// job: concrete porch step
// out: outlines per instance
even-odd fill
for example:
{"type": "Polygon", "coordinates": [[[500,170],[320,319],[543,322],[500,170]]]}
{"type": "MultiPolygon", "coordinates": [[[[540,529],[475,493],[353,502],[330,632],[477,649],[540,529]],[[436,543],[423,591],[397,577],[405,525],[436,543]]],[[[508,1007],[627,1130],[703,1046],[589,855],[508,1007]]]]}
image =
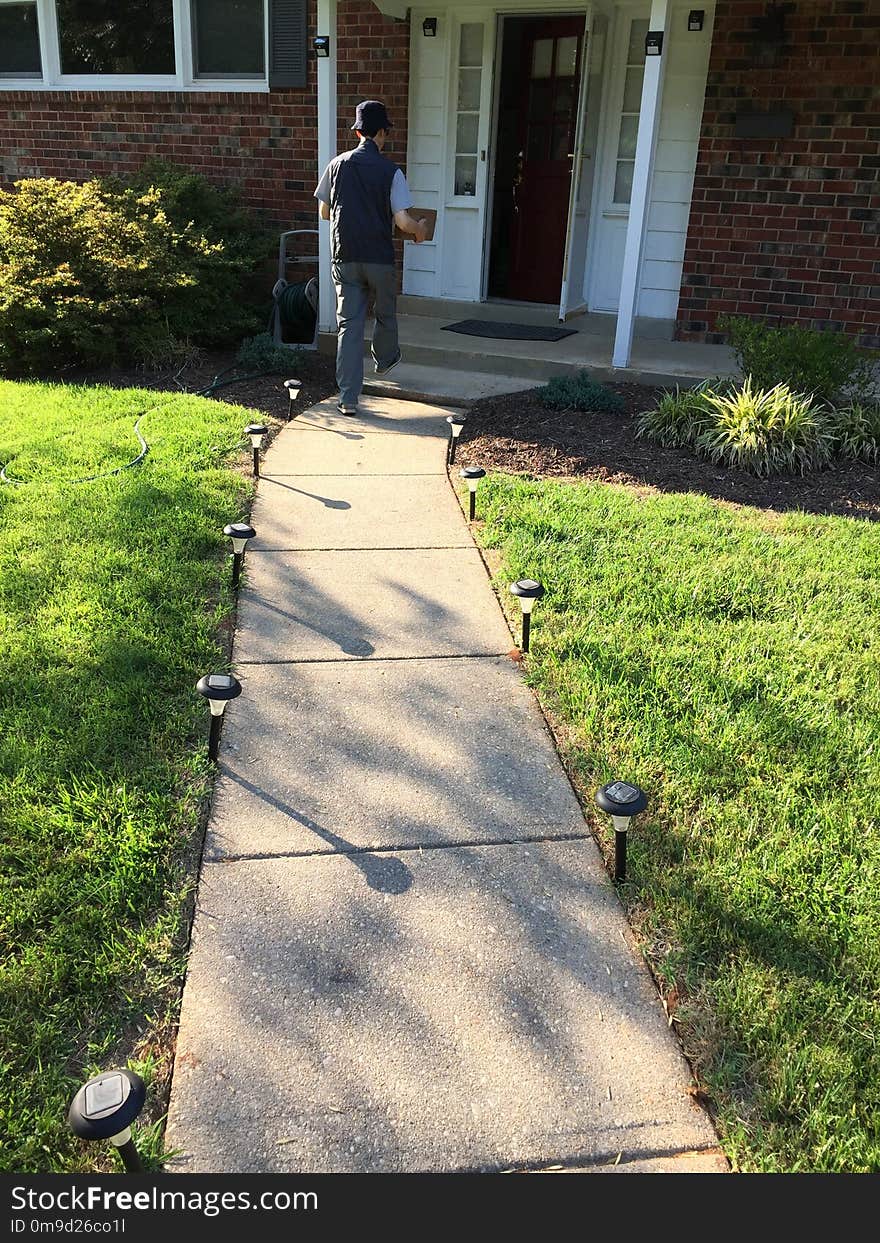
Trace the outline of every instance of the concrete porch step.
{"type": "MultiPolygon", "coordinates": [[[[711,375],[737,373],[731,351],[725,346],[642,339],[634,341],[630,368],[617,370],[611,366],[612,340],[579,330],[575,334],[556,342],[503,340],[465,336],[444,331],[449,318],[405,313],[398,316],[401,348],[406,365],[468,375],[505,376],[516,387],[542,384],[554,376],[570,374],[586,369],[599,381],[625,381],[650,385],[692,384],[711,375]]],[[[365,378],[373,392],[396,392],[400,376],[397,369],[386,383],[375,378],[368,362],[365,378]]],[[[318,345],[321,352],[333,355],[336,349],[336,333],[320,333],[318,345]]],[[[368,322],[364,354],[369,357],[369,342],[373,326],[368,322]]],[[[471,303],[471,317],[476,317],[471,303]]]]}

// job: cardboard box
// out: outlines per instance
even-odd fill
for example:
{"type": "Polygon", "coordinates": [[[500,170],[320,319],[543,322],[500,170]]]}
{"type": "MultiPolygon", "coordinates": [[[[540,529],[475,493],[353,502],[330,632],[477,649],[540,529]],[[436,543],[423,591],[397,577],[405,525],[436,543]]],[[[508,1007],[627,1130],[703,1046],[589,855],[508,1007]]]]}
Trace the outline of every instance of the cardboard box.
{"type": "MultiPolygon", "coordinates": [[[[416,207],[409,208],[409,213],[414,219],[427,221],[429,227],[426,241],[432,241],[434,237],[437,213],[435,209],[428,209],[416,207]]],[[[395,226],[394,231],[396,237],[403,237],[405,241],[414,242],[414,237],[410,234],[404,233],[395,226]]]]}

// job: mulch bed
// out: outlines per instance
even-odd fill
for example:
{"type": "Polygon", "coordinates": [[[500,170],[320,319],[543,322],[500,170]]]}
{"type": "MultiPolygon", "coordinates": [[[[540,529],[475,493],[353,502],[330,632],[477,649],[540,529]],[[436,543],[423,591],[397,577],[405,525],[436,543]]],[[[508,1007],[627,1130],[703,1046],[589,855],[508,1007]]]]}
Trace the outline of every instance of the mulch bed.
{"type": "Polygon", "coordinates": [[[665,449],[635,435],[635,415],[653,406],[658,389],[632,384],[609,384],[626,402],[625,415],[592,414],[547,409],[536,399],[535,390],[477,401],[469,410],[456,455],[456,465],[474,465],[541,478],[567,477],[651,487],[663,492],[698,492],[728,502],[777,510],[798,510],[880,521],[880,473],[876,468],[856,463],[799,476],[778,476],[765,481],[745,472],[721,468],[698,458],[687,450],[665,449]]]}

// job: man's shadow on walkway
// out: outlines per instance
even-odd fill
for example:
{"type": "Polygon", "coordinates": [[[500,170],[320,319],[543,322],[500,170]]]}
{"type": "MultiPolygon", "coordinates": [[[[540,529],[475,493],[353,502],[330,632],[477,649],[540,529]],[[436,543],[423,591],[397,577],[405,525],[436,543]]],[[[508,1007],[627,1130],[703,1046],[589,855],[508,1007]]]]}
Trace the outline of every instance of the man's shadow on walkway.
{"type": "Polygon", "coordinates": [[[407,891],[412,885],[413,877],[409,868],[398,858],[389,854],[378,855],[356,846],[269,794],[238,774],[231,771],[225,764],[221,764],[221,771],[232,781],[269,804],[282,813],[315,834],[334,848],[336,852],[349,858],[363,873],[370,888],[384,893],[398,895],[407,891]]]}

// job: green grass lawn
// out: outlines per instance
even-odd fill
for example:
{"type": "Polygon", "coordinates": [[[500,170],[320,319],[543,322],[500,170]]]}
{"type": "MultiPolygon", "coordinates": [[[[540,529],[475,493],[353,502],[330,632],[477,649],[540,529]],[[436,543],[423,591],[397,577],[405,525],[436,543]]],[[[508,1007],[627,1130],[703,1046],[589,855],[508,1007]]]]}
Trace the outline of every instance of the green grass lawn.
{"type": "MultiPolygon", "coordinates": [[[[252,483],[239,467],[251,459],[241,432],[252,412],[219,402],[162,393],[0,382],[0,464],[25,486],[0,486],[0,1106],[0,1169],[19,1172],[115,1168],[103,1144],[88,1148],[66,1132],[66,1105],[86,1073],[126,1060],[158,1084],[167,1074],[170,1039],[186,944],[186,911],[210,771],[206,750],[207,712],[193,689],[200,674],[227,667],[221,627],[232,611],[223,525],[247,512],[252,483]],[[141,429],[151,449],[140,467],[78,486],[64,482],[124,464],[140,452],[132,423],[143,409],[141,429]]],[[[140,1138],[148,1152],[159,1144],[157,1127],[140,1138]]]]}
{"type": "Polygon", "coordinates": [[[744,1171],[879,1171],[880,1161],[880,690],[878,659],[880,529],[856,520],[742,509],[693,495],[664,495],[606,484],[534,481],[493,474],[480,488],[481,540],[501,556],[498,591],[509,607],[508,583],[519,577],[539,577],[548,593],[535,612],[527,674],[555,723],[562,750],[594,825],[611,847],[611,824],[592,805],[594,790],[612,777],[635,781],[650,793],[649,810],[633,825],[625,900],[644,938],[645,951],[669,1000],[677,1031],[712,1101],[727,1154],[744,1171]]]}

